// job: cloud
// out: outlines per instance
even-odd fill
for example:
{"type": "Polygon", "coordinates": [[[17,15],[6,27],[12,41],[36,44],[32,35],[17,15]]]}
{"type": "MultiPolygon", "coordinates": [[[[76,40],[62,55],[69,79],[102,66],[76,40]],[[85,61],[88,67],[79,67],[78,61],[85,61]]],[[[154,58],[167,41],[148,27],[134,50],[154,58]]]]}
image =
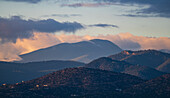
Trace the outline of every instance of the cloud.
{"type": "Polygon", "coordinates": [[[21,53],[21,51],[26,51],[21,47],[15,47],[17,46],[13,43],[6,43],[4,44],[0,44],[0,51],[1,49],[0,54],[0,61],[10,61],[21,60],[21,58],[17,55],[21,53]]]}
{"type": "Polygon", "coordinates": [[[121,14],[123,15],[118,15],[121,16],[134,17],[142,17],[146,18],[153,17],[160,17],[160,15],[147,14],[141,14],[143,15],[137,14],[121,14]]]}
{"type": "MultiPolygon", "coordinates": [[[[127,16],[138,17],[161,17],[170,18],[170,0],[92,0],[93,2],[92,4],[91,0],[88,1],[88,0],[85,2],[81,2],[84,0],[76,0],[79,3],[66,4],[60,5],[63,7],[67,6],[68,7],[75,7],[73,8],[82,7],[99,7],[111,5],[128,6],[126,5],[132,6],[136,5],[149,6],[146,8],[141,8],[141,6],[137,6],[139,7],[139,9],[135,10],[132,10],[132,14],[131,15],[127,15],[127,16]],[[139,14],[144,14],[142,15],[137,15],[139,14]]],[[[74,1],[76,1],[74,0],[72,0],[74,1]]],[[[126,16],[125,14],[124,16],[126,16]]]]}
{"type": "Polygon", "coordinates": [[[43,0],[5,0],[3,1],[7,1],[20,2],[33,3],[33,4],[41,2],[43,0]]]}
{"type": "Polygon", "coordinates": [[[170,1],[168,0],[149,0],[153,2],[148,3],[150,4],[150,7],[145,9],[141,9],[143,10],[137,12],[137,13],[152,14],[156,14],[156,16],[170,18],[170,8],[169,4],[170,6],[170,1]]]}
{"type": "Polygon", "coordinates": [[[75,7],[73,8],[82,7],[97,7],[111,5],[118,5],[115,3],[75,3],[71,4],[62,4],[61,7],[75,7]]]}
{"type": "Polygon", "coordinates": [[[66,35],[64,34],[56,36],[58,40],[59,39],[62,39],[59,41],[64,42],[76,42],[84,40],[98,39],[102,39],[109,40],[121,47],[123,49],[134,49],[132,50],[141,49],[170,49],[169,42],[170,42],[170,38],[166,37],[151,37],[137,36],[133,35],[130,33],[120,33],[116,35],[107,34],[109,35],[88,36],[90,35],[81,36],[71,35],[66,35]]]}
{"type": "Polygon", "coordinates": [[[93,0],[95,1],[101,3],[99,2],[113,3],[118,2],[122,4],[129,4],[134,5],[132,4],[145,5],[149,5],[149,7],[147,8],[142,9],[138,10],[136,10],[136,14],[151,14],[151,17],[155,16],[156,17],[163,17],[170,18],[170,5],[169,7],[170,3],[170,0],[93,0]]]}
{"type": "Polygon", "coordinates": [[[36,50],[39,49],[49,47],[57,44],[66,42],[71,43],[87,40],[96,39],[100,39],[109,40],[114,43],[116,44],[123,49],[139,50],[140,49],[158,49],[156,50],[165,49],[169,49],[170,51],[170,44],[169,46],[170,38],[166,37],[151,37],[137,36],[133,35],[130,33],[120,33],[116,35],[106,35],[90,36],[88,35],[80,36],[72,34],[73,35],[61,34],[57,34],[57,35],[50,33],[46,33],[34,32],[33,35],[35,35],[27,39],[22,39],[22,40],[18,38],[16,42],[16,43],[9,42],[7,43],[0,43],[0,60],[9,61],[18,60],[22,59],[18,57],[18,55],[31,52],[36,50]]]}
{"type": "Polygon", "coordinates": [[[74,22],[65,22],[61,23],[52,19],[42,20],[25,20],[20,18],[22,17],[18,16],[13,16],[10,18],[4,18],[0,17],[0,38],[2,39],[1,42],[7,42],[9,41],[16,42],[16,39],[19,38],[23,39],[25,38],[29,38],[33,36],[33,31],[41,32],[52,33],[61,31],[68,32],[74,32],[80,29],[84,28],[80,23],[74,22]]]}
{"type": "Polygon", "coordinates": [[[16,43],[8,42],[4,43],[0,43],[0,61],[17,61],[22,59],[17,55],[19,55],[24,53],[28,53],[34,51],[38,49],[49,47],[53,45],[55,45],[61,43],[61,41],[57,39],[55,35],[50,33],[41,33],[37,32],[39,33],[33,33],[33,35],[35,35],[30,38],[26,39],[22,39],[22,40],[18,38],[16,41],[16,43]]]}
{"type": "Polygon", "coordinates": [[[106,24],[93,24],[95,25],[90,25],[90,26],[103,27],[111,27],[120,28],[116,25],[106,24]]]}
{"type": "Polygon", "coordinates": [[[130,33],[120,33],[116,35],[108,35],[104,36],[102,35],[98,36],[98,38],[102,38],[107,39],[115,43],[121,47],[121,48],[126,49],[132,49],[135,45],[136,49],[135,50],[138,48],[141,49],[163,49],[161,48],[166,49],[170,49],[170,47],[168,43],[170,42],[170,38],[166,37],[151,37],[137,36],[133,35],[130,33]],[[134,45],[126,44],[128,45],[125,48],[125,44],[128,40],[129,41],[128,43],[132,42],[130,43],[134,45]],[[141,46],[139,47],[141,48],[137,47],[136,46],[139,46],[134,44],[139,44],[141,46]]]}
{"type": "Polygon", "coordinates": [[[50,15],[44,15],[41,17],[52,17],[50,16],[55,17],[62,17],[66,18],[70,17],[74,17],[83,16],[80,14],[54,14],[50,15]]]}
{"type": "Polygon", "coordinates": [[[116,42],[118,45],[119,43],[119,45],[122,49],[129,50],[137,50],[141,49],[141,45],[139,43],[132,41],[128,39],[125,39],[121,40],[120,38],[120,40],[116,42]]]}

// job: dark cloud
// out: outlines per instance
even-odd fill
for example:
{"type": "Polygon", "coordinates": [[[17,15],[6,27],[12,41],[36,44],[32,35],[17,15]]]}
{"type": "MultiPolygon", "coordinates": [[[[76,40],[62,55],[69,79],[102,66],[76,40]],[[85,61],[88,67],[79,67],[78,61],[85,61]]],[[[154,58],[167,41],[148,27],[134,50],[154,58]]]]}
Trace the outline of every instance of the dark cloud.
{"type": "Polygon", "coordinates": [[[44,15],[41,17],[52,17],[50,16],[55,17],[61,17],[65,18],[72,17],[83,16],[80,14],[53,14],[51,15],[44,15]]]}
{"type": "Polygon", "coordinates": [[[36,4],[34,3],[38,3],[42,1],[43,0],[5,0],[3,1],[7,1],[20,2],[32,3],[36,4]]]}
{"type": "MultiPolygon", "coordinates": [[[[133,5],[133,4],[144,5],[149,5],[150,7],[143,9],[138,10],[137,9],[136,14],[140,13],[144,14],[153,14],[154,15],[150,15],[152,17],[163,17],[170,18],[170,0],[85,0],[87,1],[81,0],[53,0],[56,2],[61,2],[59,3],[63,2],[64,3],[60,6],[76,7],[74,8],[81,7],[97,7],[111,5],[124,5],[128,4],[133,5]],[[68,3],[69,1],[69,5],[68,3]],[[74,2],[76,3],[73,3],[74,2]]],[[[5,0],[3,1],[9,1],[20,2],[35,3],[33,4],[40,2],[44,0],[5,0]]],[[[134,16],[133,13],[132,15],[134,16]]],[[[63,16],[66,17],[68,16],[63,16]]],[[[148,15],[148,17],[150,16],[148,15]]]]}
{"type": "Polygon", "coordinates": [[[150,7],[144,9],[138,10],[136,12],[138,15],[139,13],[146,14],[154,14],[150,16],[153,17],[155,14],[155,17],[163,17],[170,18],[170,0],[95,0],[93,1],[100,2],[112,3],[115,2],[113,3],[118,2],[124,4],[134,4],[145,5],[149,5],[150,7]]]}
{"type": "Polygon", "coordinates": [[[75,3],[71,4],[63,4],[60,6],[65,7],[65,6],[70,7],[75,7],[73,8],[82,7],[97,7],[111,5],[115,5],[117,4],[109,3],[75,3]]]}
{"type": "Polygon", "coordinates": [[[18,16],[13,16],[10,18],[4,18],[0,17],[0,39],[2,39],[1,42],[10,41],[15,42],[17,38],[22,38],[20,39],[27,38],[28,38],[34,35],[31,33],[34,31],[40,32],[53,33],[58,31],[71,32],[75,32],[77,30],[84,28],[80,23],[74,22],[65,22],[61,23],[56,21],[52,19],[42,20],[36,20],[38,21],[32,20],[25,20],[20,18],[22,17],[18,16]]]}
{"type": "Polygon", "coordinates": [[[93,24],[95,25],[90,25],[90,26],[103,27],[113,27],[118,28],[118,26],[117,25],[105,24],[93,24]]]}
{"type": "Polygon", "coordinates": [[[139,13],[150,14],[157,14],[154,16],[158,17],[156,16],[163,17],[170,18],[170,0],[158,0],[160,1],[156,0],[154,0],[156,1],[150,4],[151,6],[149,8],[143,9],[137,12],[137,13],[141,14],[139,13]]]}
{"type": "Polygon", "coordinates": [[[160,17],[160,15],[147,14],[141,14],[143,15],[139,14],[121,14],[123,15],[119,15],[117,16],[121,16],[134,17],[142,17],[146,18],[153,17],[160,17]]]}

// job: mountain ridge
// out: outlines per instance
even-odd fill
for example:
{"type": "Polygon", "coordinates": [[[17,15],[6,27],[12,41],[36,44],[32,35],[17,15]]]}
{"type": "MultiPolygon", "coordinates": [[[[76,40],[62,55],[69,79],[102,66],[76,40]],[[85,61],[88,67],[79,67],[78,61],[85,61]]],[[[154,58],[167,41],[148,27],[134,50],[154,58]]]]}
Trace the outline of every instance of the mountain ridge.
{"type": "MultiPolygon", "coordinates": [[[[162,51],[152,50],[145,50],[135,51],[125,50],[117,54],[109,56],[111,58],[114,60],[126,61],[127,62],[132,64],[141,65],[147,66],[155,69],[158,69],[161,64],[165,63],[169,58],[170,60],[170,54],[161,52],[162,51]]],[[[170,68],[169,63],[166,64],[168,65],[164,65],[164,67],[168,67],[169,70],[170,68]]],[[[169,71],[165,70],[159,70],[161,71],[170,73],[170,70],[169,71]]],[[[164,69],[163,67],[162,69],[164,69]]]]}
{"type": "Polygon", "coordinates": [[[117,53],[123,50],[115,44],[107,40],[95,39],[88,41],[83,41],[75,43],[63,43],[49,47],[38,50],[25,54],[20,55],[20,58],[21,56],[22,60],[17,62],[25,62],[40,61],[57,60],[76,60],[82,62],[89,62],[94,59],[100,57],[104,56],[108,56],[108,55],[117,53]],[[75,59],[82,57],[83,56],[85,57],[80,59],[75,59]],[[87,56],[84,56],[85,54],[87,56]]]}
{"type": "Polygon", "coordinates": [[[127,63],[129,62],[115,60],[108,57],[102,57],[100,58],[95,60],[85,65],[85,67],[90,68],[100,69],[105,70],[111,71],[124,73],[132,75],[137,76],[143,79],[152,79],[162,75],[166,73],[161,72],[149,67],[145,66],[138,65],[127,63]]]}
{"type": "Polygon", "coordinates": [[[138,84],[143,82],[145,81],[137,77],[126,74],[109,71],[107,71],[96,69],[87,68],[83,67],[78,67],[80,68],[69,68],[51,73],[47,75],[28,81],[19,83],[12,85],[8,85],[0,86],[0,94],[1,96],[3,92],[3,96],[8,97],[14,96],[15,97],[42,97],[40,96],[47,97],[71,97],[75,95],[76,96],[83,96],[94,95],[104,93],[110,93],[108,94],[120,92],[117,90],[120,89],[125,89],[133,85],[138,84]]]}
{"type": "Polygon", "coordinates": [[[5,62],[0,62],[0,84],[7,83],[16,83],[22,81],[24,81],[32,79],[43,76],[43,75],[59,70],[66,68],[70,68],[75,67],[84,66],[84,63],[72,61],[65,61],[57,60],[53,60],[51,61],[45,61],[37,62],[21,63],[5,62]]]}

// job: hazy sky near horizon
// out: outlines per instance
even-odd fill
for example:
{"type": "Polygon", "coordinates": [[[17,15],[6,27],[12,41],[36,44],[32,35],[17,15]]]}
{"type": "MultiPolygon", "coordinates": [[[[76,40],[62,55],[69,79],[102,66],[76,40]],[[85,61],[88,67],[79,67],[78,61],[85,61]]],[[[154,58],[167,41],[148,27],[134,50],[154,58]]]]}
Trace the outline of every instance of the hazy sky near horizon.
{"type": "Polygon", "coordinates": [[[24,53],[30,52],[38,49],[50,46],[60,43],[65,42],[75,42],[85,40],[89,40],[95,38],[107,39],[115,43],[119,46],[124,49],[130,49],[134,50],[139,49],[170,49],[169,45],[170,39],[170,0],[0,0],[0,56],[0,60],[13,60],[18,59],[18,55],[24,53]]]}

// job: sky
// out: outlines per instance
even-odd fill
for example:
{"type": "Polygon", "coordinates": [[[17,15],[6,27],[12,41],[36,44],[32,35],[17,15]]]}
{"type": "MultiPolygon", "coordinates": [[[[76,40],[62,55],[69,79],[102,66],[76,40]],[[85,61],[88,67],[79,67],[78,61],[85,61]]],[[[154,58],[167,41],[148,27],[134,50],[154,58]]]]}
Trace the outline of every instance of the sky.
{"type": "Polygon", "coordinates": [[[0,60],[7,61],[20,60],[18,55],[30,52],[39,49],[65,42],[76,42],[84,40],[97,39],[97,38],[109,40],[116,44],[123,49],[139,50],[142,49],[170,49],[170,28],[169,30],[170,22],[170,0],[0,0],[0,60]]]}

